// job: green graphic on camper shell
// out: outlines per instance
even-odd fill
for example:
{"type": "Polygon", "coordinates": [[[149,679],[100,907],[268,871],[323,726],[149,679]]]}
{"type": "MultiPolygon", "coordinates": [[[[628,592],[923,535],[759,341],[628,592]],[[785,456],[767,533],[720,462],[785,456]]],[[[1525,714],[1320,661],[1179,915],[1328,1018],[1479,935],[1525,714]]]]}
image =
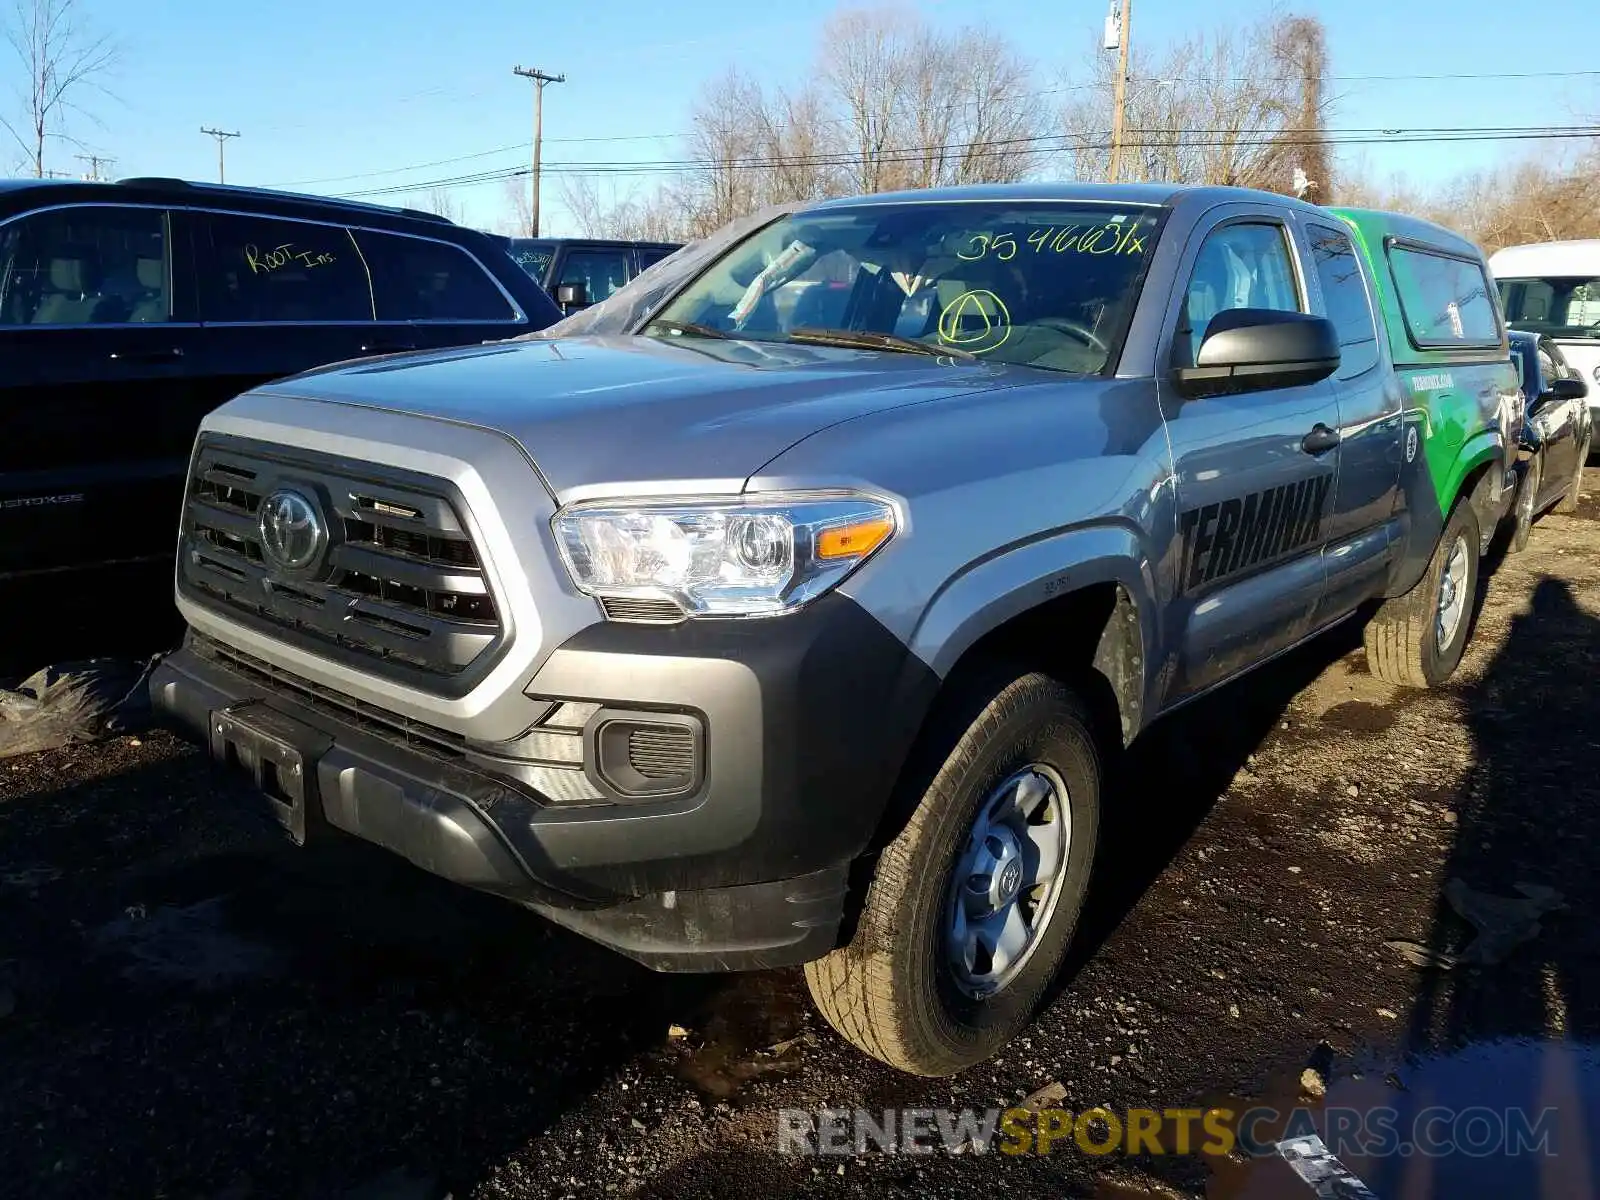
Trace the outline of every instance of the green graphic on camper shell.
{"type": "MultiPolygon", "coordinates": [[[[1420,454],[1441,510],[1447,512],[1466,470],[1462,460],[1469,441],[1485,429],[1476,387],[1458,387],[1456,379],[1459,369],[1403,369],[1397,372],[1403,387],[1407,388],[1405,460],[1411,464],[1420,454]]],[[[1472,376],[1481,377],[1483,367],[1466,368],[1472,376]]]]}
{"type": "MultiPolygon", "coordinates": [[[[1375,287],[1374,305],[1400,382],[1406,392],[1404,461],[1412,471],[1420,458],[1441,516],[1449,512],[1467,475],[1488,459],[1504,452],[1503,443],[1512,433],[1506,407],[1518,393],[1519,379],[1507,353],[1478,346],[1416,346],[1409,334],[1386,241],[1390,237],[1407,238],[1480,261],[1479,251],[1467,241],[1427,223],[1394,214],[1334,208],[1330,212],[1346,225],[1367,261],[1375,287]]],[[[1493,296],[1483,295],[1483,302],[1494,305],[1493,296]]],[[[1459,319],[1451,304],[1450,320],[1459,319]]]]}

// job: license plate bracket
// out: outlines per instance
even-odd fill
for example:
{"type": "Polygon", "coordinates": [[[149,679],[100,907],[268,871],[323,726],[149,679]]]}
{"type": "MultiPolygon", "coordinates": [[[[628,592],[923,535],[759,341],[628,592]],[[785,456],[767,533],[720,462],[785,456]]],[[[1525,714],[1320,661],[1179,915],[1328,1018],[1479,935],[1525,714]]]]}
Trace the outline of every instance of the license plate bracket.
{"type": "Polygon", "coordinates": [[[297,845],[304,845],[310,828],[321,815],[315,780],[316,762],[332,743],[330,738],[256,700],[212,712],[210,723],[210,748],[213,759],[230,769],[241,770],[250,777],[265,800],[271,816],[282,826],[297,845]]]}

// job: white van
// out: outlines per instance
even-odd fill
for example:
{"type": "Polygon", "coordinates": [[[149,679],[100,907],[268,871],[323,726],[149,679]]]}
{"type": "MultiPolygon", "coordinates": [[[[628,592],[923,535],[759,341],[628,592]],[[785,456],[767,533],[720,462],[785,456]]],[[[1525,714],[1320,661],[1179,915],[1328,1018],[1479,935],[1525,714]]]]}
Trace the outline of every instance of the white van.
{"type": "Polygon", "coordinates": [[[1589,405],[1600,422],[1600,239],[1529,244],[1504,248],[1490,257],[1489,267],[1498,284],[1507,321],[1512,327],[1547,334],[1558,343],[1567,361],[1590,386],[1589,405]]]}

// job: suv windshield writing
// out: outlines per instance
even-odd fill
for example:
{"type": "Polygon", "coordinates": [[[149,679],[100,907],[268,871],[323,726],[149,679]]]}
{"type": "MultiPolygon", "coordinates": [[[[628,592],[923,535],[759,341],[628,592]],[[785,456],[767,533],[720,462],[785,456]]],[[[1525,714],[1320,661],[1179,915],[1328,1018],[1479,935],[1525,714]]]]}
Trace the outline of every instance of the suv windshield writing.
{"type": "Polygon", "coordinates": [[[930,350],[1076,373],[1102,372],[1113,363],[1157,235],[1158,210],[1092,205],[923,203],[831,209],[789,216],[756,233],[715,262],[642,331],[670,335],[718,334],[752,340],[826,342],[890,350],[919,348],[893,342],[920,342],[930,350]]]}
{"type": "Polygon", "coordinates": [[[1577,277],[1520,278],[1498,280],[1507,322],[1520,328],[1564,336],[1583,336],[1600,338],[1600,280],[1577,277]]]}

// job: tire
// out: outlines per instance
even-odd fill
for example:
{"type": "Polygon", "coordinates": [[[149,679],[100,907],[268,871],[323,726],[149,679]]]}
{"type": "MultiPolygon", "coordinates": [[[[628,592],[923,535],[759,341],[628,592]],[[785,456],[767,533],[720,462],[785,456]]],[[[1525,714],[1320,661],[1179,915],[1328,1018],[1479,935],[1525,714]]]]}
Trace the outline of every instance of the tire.
{"type": "Polygon", "coordinates": [[[1405,594],[1387,600],[1365,628],[1364,635],[1368,667],[1376,677],[1393,684],[1422,689],[1436,687],[1448,680],[1460,662],[1470,631],[1479,570],[1480,537],[1478,520],[1467,496],[1462,495],[1451,514],[1422,578],[1405,594]],[[1462,576],[1454,590],[1461,603],[1447,642],[1441,646],[1436,619],[1446,567],[1458,549],[1464,550],[1465,561],[1457,566],[1462,576]]]}
{"type": "Polygon", "coordinates": [[[1556,507],[1556,511],[1565,514],[1573,514],[1578,511],[1585,467],[1591,450],[1593,434],[1591,430],[1590,437],[1580,446],[1575,471],[1568,490],[1556,507]]]}
{"type": "MultiPolygon", "coordinates": [[[[804,968],[813,1001],[834,1029],[860,1049],[899,1070],[922,1076],[948,1076],[991,1057],[1030,1021],[1057,971],[1073,934],[1090,878],[1098,832],[1102,764],[1088,708],[1069,687],[1044,674],[997,670],[973,681],[938,718],[904,782],[916,804],[905,827],[878,859],[852,942],[804,968]],[[1019,914],[1032,905],[1032,935],[1005,973],[993,974],[994,991],[977,981],[979,966],[998,967],[980,948],[966,966],[952,947],[969,943],[980,922],[965,917],[970,905],[987,906],[992,892],[956,885],[980,878],[967,872],[979,847],[997,843],[974,838],[976,823],[984,814],[1007,809],[1006,790],[1016,779],[1019,798],[1035,794],[1039,786],[1054,787],[1035,814],[1047,816],[1051,805],[1070,819],[1060,871],[1045,891],[1018,886],[1003,867],[982,877],[1008,884],[1019,914]],[[958,906],[969,936],[954,933],[958,906]]],[[[1026,825],[1042,837],[1048,819],[1026,825]]]]}
{"type": "Polygon", "coordinates": [[[1544,456],[1542,450],[1533,456],[1520,480],[1513,508],[1513,529],[1508,548],[1511,553],[1520,553],[1526,549],[1530,539],[1539,490],[1543,486],[1544,456]]]}

